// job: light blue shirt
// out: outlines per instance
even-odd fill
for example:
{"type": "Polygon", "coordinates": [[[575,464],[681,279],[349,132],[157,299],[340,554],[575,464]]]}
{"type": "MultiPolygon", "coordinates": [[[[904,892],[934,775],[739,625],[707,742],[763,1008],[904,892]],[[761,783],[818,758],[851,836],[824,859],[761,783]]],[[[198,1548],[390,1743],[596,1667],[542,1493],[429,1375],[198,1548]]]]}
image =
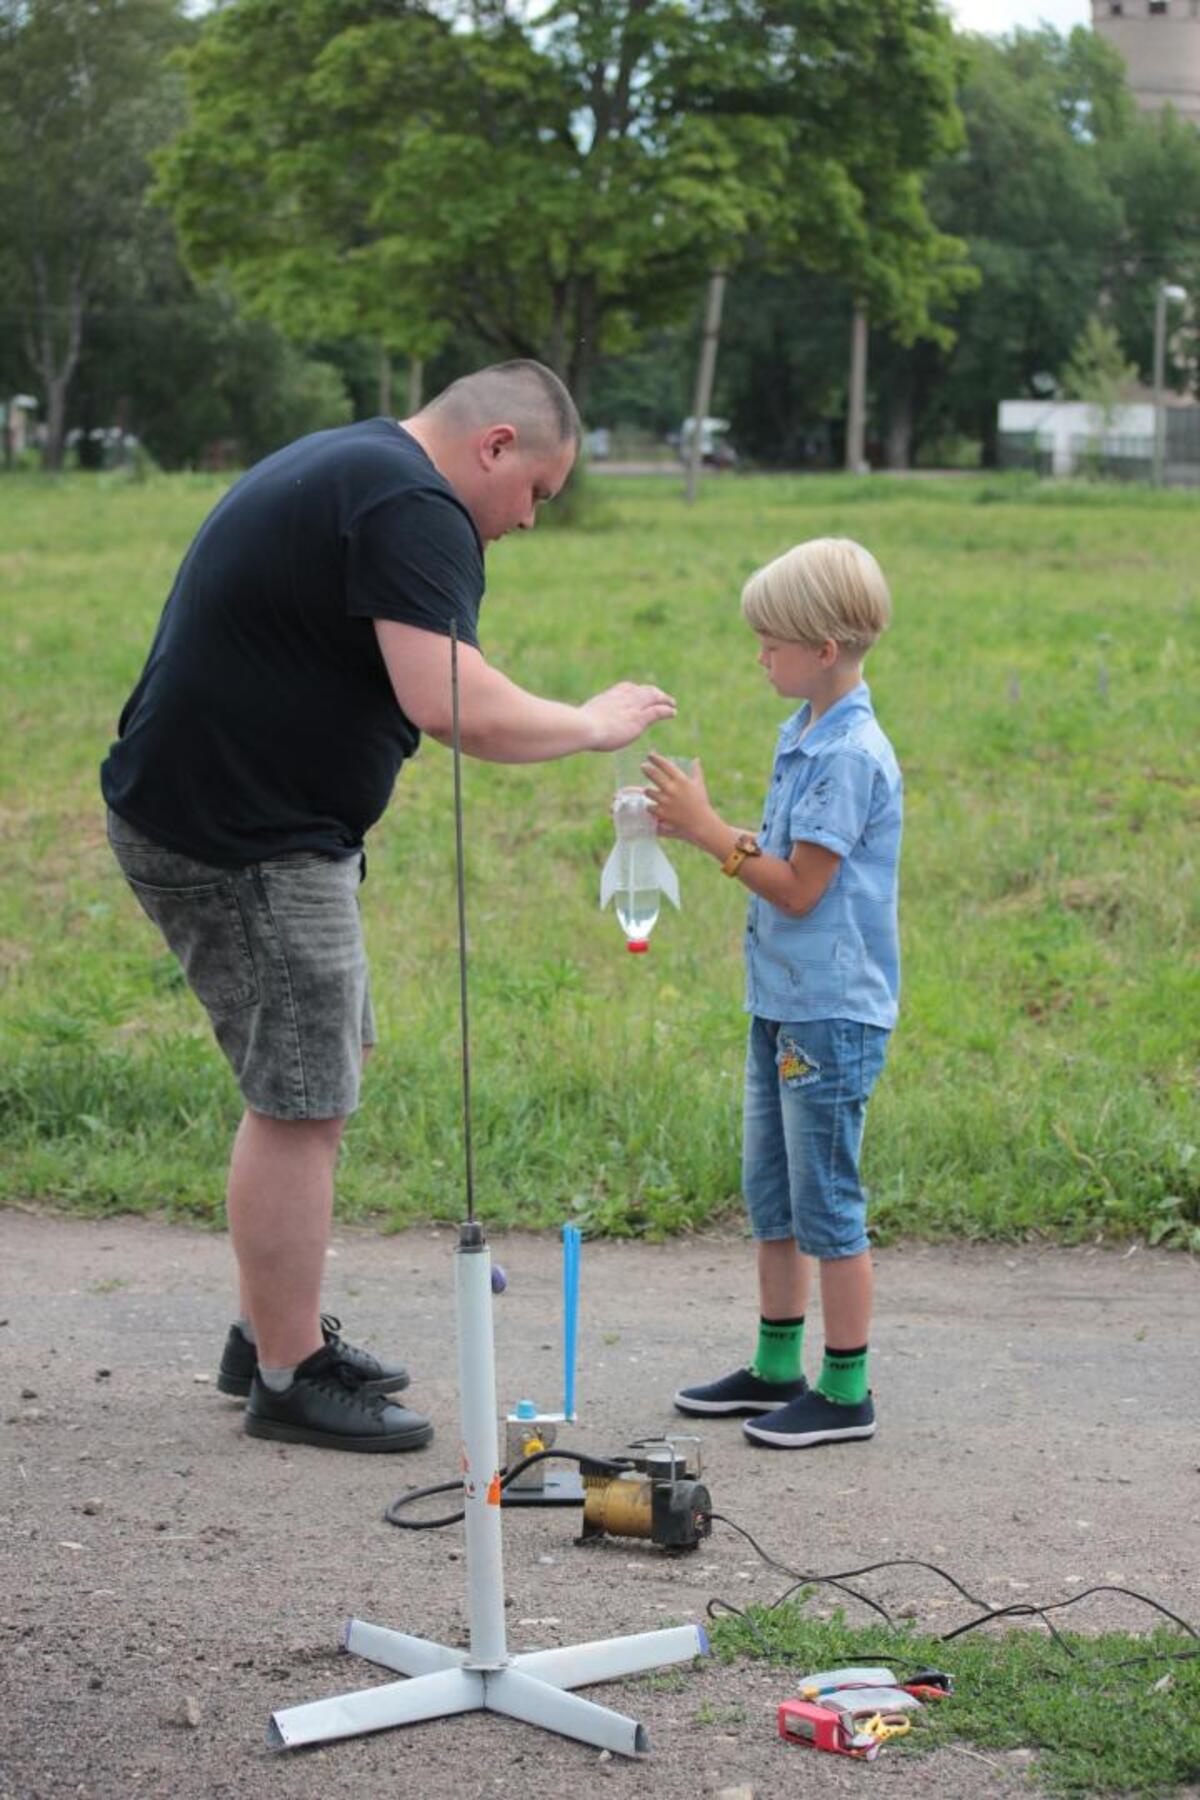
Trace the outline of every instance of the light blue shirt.
{"type": "Polygon", "coordinates": [[[765,853],[787,859],[798,840],[823,845],[842,859],[820,902],[803,917],[790,916],[757,895],[750,898],[745,940],[746,1011],[779,1023],[837,1017],[889,1029],[896,1023],[899,996],[898,869],[902,820],[902,776],[890,743],[876,720],[866,682],[861,682],[805,730],[811,710],[807,702],[781,728],[759,841],[765,853]]]}

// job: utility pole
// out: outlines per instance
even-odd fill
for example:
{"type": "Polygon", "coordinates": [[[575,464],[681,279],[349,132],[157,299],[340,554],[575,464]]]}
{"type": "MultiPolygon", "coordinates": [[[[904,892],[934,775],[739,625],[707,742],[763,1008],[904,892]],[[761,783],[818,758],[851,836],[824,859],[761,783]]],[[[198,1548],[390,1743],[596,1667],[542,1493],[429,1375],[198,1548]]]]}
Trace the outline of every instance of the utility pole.
{"type": "Polygon", "coordinates": [[[1165,360],[1167,305],[1169,301],[1182,302],[1187,299],[1187,291],[1180,286],[1159,281],[1156,290],[1154,331],[1153,369],[1154,419],[1153,483],[1156,487],[1164,485],[1166,418],[1165,395],[1165,360]]]}
{"type": "Polygon", "coordinates": [[[869,325],[867,306],[857,298],[854,303],[845,456],[845,468],[848,473],[861,474],[867,472],[864,454],[866,399],[866,381],[869,325]]]}
{"type": "Polygon", "coordinates": [[[710,278],[693,405],[691,440],[688,449],[685,498],[688,504],[694,502],[701,455],[702,425],[710,409],[726,276],[723,270],[713,270],[710,278]]]}

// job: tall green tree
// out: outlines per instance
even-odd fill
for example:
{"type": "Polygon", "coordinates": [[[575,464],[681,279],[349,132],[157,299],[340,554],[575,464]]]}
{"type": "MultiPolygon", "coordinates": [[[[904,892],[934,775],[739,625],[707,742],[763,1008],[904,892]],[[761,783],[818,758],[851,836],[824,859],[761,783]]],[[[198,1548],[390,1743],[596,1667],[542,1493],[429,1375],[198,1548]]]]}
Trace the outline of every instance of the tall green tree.
{"type": "Polygon", "coordinates": [[[1133,116],[1122,64],[1114,51],[1091,33],[1078,29],[1065,38],[1047,28],[998,40],[966,38],[959,98],[967,129],[964,151],[936,163],[929,180],[930,208],[942,228],[966,239],[981,278],[955,311],[956,343],[948,354],[897,359],[892,368],[893,391],[928,431],[954,427],[982,441],[989,460],[994,448],[997,400],[1031,392],[1034,378],[1052,376],[1065,364],[1106,283],[1122,224],[1122,205],[1105,168],[1099,145],[1127,131],[1133,116]]]}
{"type": "Polygon", "coordinates": [[[1157,115],[1139,115],[1124,131],[1099,143],[1101,165],[1121,209],[1121,223],[1106,281],[1109,314],[1120,335],[1124,351],[1134,359],[1146,381],[1152,380],[1155,291],[1161,281],[1184,286],[1192,300],[1181,324],[1168,339],[1168,381],[1196,392],[1200,310],[1200,129],[1168,109],[1157,115]]]}
{"type": "MultiPolygon", "coordinates": [[[[875,440],[896,467],[949,438],[970,439],[991,453],[999,399],[1052,390],[1072,363],[1094,314],[1120,339],[1120,357],[1104,356],[1151,379],[1156,286],[1164,280],[1187,288],[1192,304],[1171,310],[1167,380],[1180,390],[1197,384],[1200,301],[1200,131],[1171,112],[1145,116],[1133,107],[1122,63],[1101,39],[1083,30],[1064,37],[1046,29],[995,41],[969,36],[959,41],[959,102],[967,124],[964,142],[938,154],[927,179],[928,206],[938,230],[967,242],[981,274],[980,286],[933,308],[932,324],[946,323],[956,335],[949,345],[937,333],[875,333],[871,358],[875,440]]],[[[739,444],[764,461],[799,461],[826,454],[841,407],[849,295],[837,274],[813,275],[798,260],[777,268],[751,265],[729,293],[716,408],[733,418],[739,444]]]]}
{"type": "Polygon", "coordinates": [[[1116,329],[1094,313],[1088,319],[1059,378],[1062,391],[1068,398],[1081,400],[1097,407],[1107,420],[1121,399],[1122,391],[1136,375],[1136,370],[1126,359],[1116,329]]]}
{"type": "Polygon", "coordinates": [[[380,185],[400,148],[446,110],[436,84],[446,72],[446,27],[390,0],[243,0],[211,15],[183,64],[188,100],[188,123],[159,158],[156,198],[170,209],[187,266],[202,281],[222,276],[248,316],[268,320],[299,341],[370,339],[385,351],[430,356],[444,339],[442,269],[435,242],[389,240],[379,223],[380,185]]]}
{"type": "Polygon", "coordinates": [[[924,203],[923,184],[929,165],[956,152],[962,143],[962,122],[956,103],[957,59],[949,20],[935,0],[872,0],[869,5],[826,0],[701,0],[708,31],[707,55],[693,91],[701,105],[721,119],[767,117],[784,123],[787,138],[778,195],[762,244],[768,261],[839,276],[872,314],[906,341],[928,334],[949,341],[944,312],[974,280],[963,241],[939,229],[924,203]]]}
{"type": "Polygon", "coordinates": [[[6,312],[16,319],[30,375],[44,403],[46,466],[61,467],[69,392],[83,349],[89,310],[100,298],[128,293],[137,283],[136,247],[148,176],[147,157],[178,122],[171,83],[164,74],[164,58],[187,32],[180,0],[0,0],[0,290],[6,312]]]}
{"type": "MultiPolygon", "coordinates": [[[[240,0],[211,17],[187,65],[190,123],[162,160],[162,187],[191,267],[204,276],[223,270],[243,303],[299,331],[367,330],[408,349],[421,329],[444,339],[464,330],[496,351],[540,355],[563,373],[583,405],[595,358],[686,312],[708,268],[732,261],[748,241],[803,245],[806,256],[837,260],[862,239],[868,171],[894,169],[894,180],[877,182],[883,213],[901,222],[898,239],[923,234],[923,250],[897,285],[897,311],[921,312],[916,293],[937,256],[910,177],[939,136],[953,90],[946,29],[933,0],[786,0],[783,8],[718,0],[557,0],[533,24],[503,4],[448,6],[435,13],[385,0],[240,0]]],[[[880,253],[877,286],[889,279],[880,253]]]]}

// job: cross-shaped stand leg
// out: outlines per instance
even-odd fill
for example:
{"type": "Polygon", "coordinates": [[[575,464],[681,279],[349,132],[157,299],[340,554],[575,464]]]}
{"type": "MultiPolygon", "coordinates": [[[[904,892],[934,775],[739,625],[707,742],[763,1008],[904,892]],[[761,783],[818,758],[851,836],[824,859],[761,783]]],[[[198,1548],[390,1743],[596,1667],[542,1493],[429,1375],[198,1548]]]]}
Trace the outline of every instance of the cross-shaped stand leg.
{"type": "Polygon", "coordinates": [[[471,1711],[499,1712],[608,1750],[629,1756],[649,1748],[645,1730],[636,1720],[575,1695],[574,1688],[688,1660],[707,1651],[707,1637],[699,1626],[685,1626],[510,1656],[506,1649],[490,1253],[478,1223],[463,1224],[455,1260],[462,1432],[465,1452],[464,1492],[470,1651],[457,1650],[377,1625],[351,1619],[343,1634],[343,1649],[409,1678],[277,1711],[270,1719],[269,1740],[276,1748],[290,1748],[471,1711]]]}

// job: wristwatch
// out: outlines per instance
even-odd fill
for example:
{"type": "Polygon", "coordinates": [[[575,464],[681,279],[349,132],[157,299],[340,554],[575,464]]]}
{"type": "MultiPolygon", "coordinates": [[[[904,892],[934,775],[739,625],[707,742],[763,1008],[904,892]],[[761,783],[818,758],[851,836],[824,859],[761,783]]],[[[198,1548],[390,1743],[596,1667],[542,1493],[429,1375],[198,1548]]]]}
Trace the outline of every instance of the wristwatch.
{"type": "Polygon", "coordinates": [[[721,865],[721,874],[732,877],[736,874],[744,860],[761,856],[762,849],[753,833],[743,832],[736,836],[734,847],[721,865]]]}

